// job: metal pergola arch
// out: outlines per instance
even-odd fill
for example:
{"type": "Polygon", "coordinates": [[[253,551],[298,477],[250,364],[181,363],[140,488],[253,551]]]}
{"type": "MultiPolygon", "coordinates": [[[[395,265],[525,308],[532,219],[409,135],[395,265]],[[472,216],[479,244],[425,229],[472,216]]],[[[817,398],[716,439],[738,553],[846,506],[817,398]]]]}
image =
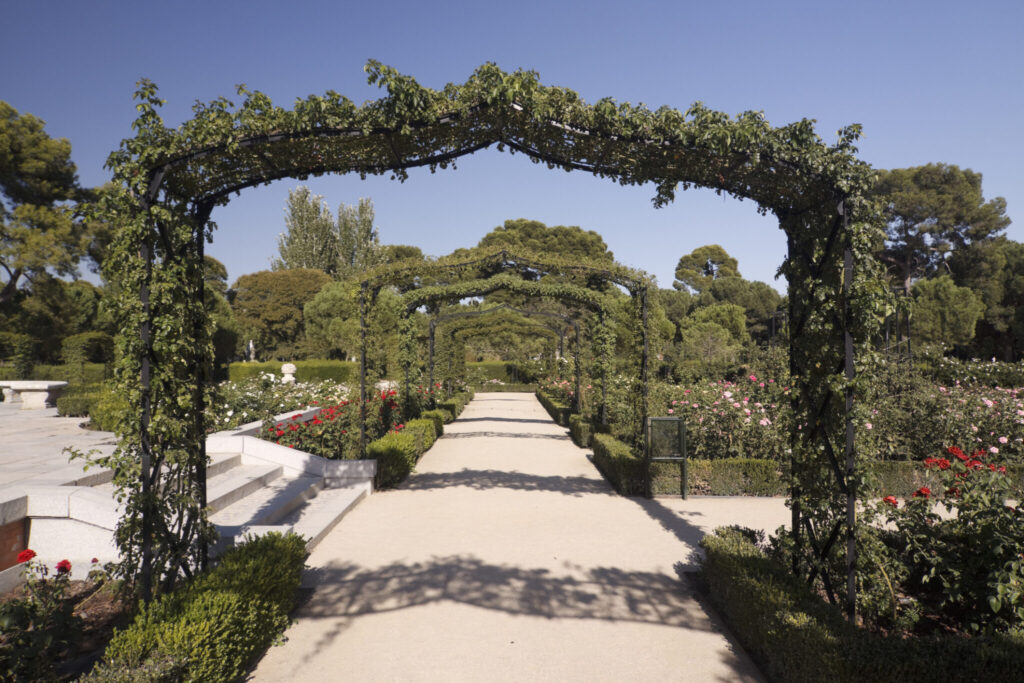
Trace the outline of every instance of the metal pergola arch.
{"type": "MultiPolygon", "coordinates": [[[[533,255],[502,248],[473,258],[422,263],[417,261],[390,264],[368,274],[360,282],[359,308],[360,314],[360,402],[364,411],[366,403],[367,327],[366,318],[367,310],[383,287],[406,276],[448,274],[459,272],[484,264],[531,268],[544,272],[559,274],[570,273],[591,275],[624,287],[639,304],[642,342],[640,370],[641,404],[641,423],[648,414],[649,380],[648,279],[631,273],[624,267],[613,264],[609,267],[584,264],[553,264],[533,255]]],[[[485,279],[453,282],[447,285],[436,286],[427,292],[415,286],[403,294],[406,304],[405,316],[410,316],[418,307],[441,301],[451,301],[513,288],[525,289],[530,296],[545,296],[572,301],[596,312],[604,323],[606,313],[603,294],[576,285],[560,283],[561,292],[553,294],[546,283],[516,279],[500,273],[485,279]]],[[[602,423],[606,422],[606,389],[602,380],[602,423]]],[[[361,424],[360,445],[364,453],[366,447],[365,426],[361,424]]]]}
{"type": "MultiPolygon", "coordinates": [[[[603,130],[598,122],[560,121],[551,113],[534,115],[527,100],[498,101],[493,104],[480,104],[426,121],[408,120],[401,126],[306,126],[294,130],[251,127],[230,138],[204,145],[200,135],[168,156],[151,155],[138,182],[118,175],[152,230],[138,241],[138,253],[146,272],[135,282],[141,303],[138,437],[143,501],[149,500],[156,473],[152,472],[153,446],[150,439],[152,413],[153,311],[150,288],[154,257],[161,246],[163,258],[201,261],[204,235],[213,208],[245,188],[288,177],[302,178],[331,172],[368,174],[439,165],[492,145],[504,145],[553,166],[581,170],[629,184],[651,181],[658,184],[657,205],[671,201],[676,185],[697,185],[755,200],[763,209],[774,211],[787,235],[789,255],[785,267],[791,293],[802,292],[802,298],[790,295],[791,371],[798,381],[793,405],[813,419],[799,450],[794,436],[793,534],[797,545],[796,564],[807,540],[820,567],[846,523],[847,610],[852,619],[855,612],[854,568],[856,563],[853,423],[854,323],[851,311],[854,256],[850,206],[862,198],[846,184],[854,168],[824,171],[795,154],[791,161],[782,147],[721,153],[694,137],[663,137],[647,131],[625,134],[603,130]],[[806,482],[811,486],[835,486],[845,498],[845,519],[801,511],[806,482]],[[168,239],[162,219],[150,209],[176,208],[194,227],[194,242],[179,248],[168,239]],[[833,333],[821,349],[796,349],[795,342],[811,318],[826,319],[833,333]],[[812,387],[809,380],[821,366],[845,379],[844,388],[812,387]],[[342,165],[326,140],[349,145],[364,156],[342,165]],[[821,451],[834,477],[826,483],[808,470],[820,460],[821,451]],[[839,305],[820,314],[814,294],[832,297],[839,305]],[[843,434],[842,460],[832,443],[843,434]],[[559,133],[547,140],[546,132],[554,129],[559,133]]],[[[142,563],[143,593],[149,595],[148,540],[151,536],[151,506],[144,502],[142,563]]],[[[808,145],[814,129],[800,123],[787,128],[795,149],[808,145]]],[[[197,389],[195,442],[186,447],[203,456],[201,433],[202,391],[197,389]]],[[[195,459],[197,487],[205,486],[205,456],[195,459]]],[[[188,334],[200,339],[203,320],[191,320],[188,334]]],[[[202,268],[193,268],[194,288],[202,292],[202,268]]],[[[200,384],[207,369],[198,360],[192,371],[200,384]]],[[[129,149],[128,153],[145,160],[145,153],[129,149]]],[[[140,145],[150,144],[139,131],[140,145]]],[[[837,155],[849,149],[836,145],[837,155]]],[[[835,591],[826,584],[830,599],[835,591]]]]}
{"type": "MultiPolygon", "coordinates": [[[[573,327],[575,340],[574,349],[574,365],[575,387],[573,412],[579,412],[579,402],[581,382],[580,343],[580,330],[578,321],[564,315],[550,312],[523,310],[506,304],[503,304],[483,310],[458,312],[436,316],[431,319],[429,329],[429,380],[432,387],[434,382],[434,359],[436,326],[440,323],[447,320],[475,317],[491,314],[504,310],[515,312],[527,317],[539,316],[562,320],[573,327]]],[[[564,339],[564,333],[559,333],[560,339],[564,339]]]]}

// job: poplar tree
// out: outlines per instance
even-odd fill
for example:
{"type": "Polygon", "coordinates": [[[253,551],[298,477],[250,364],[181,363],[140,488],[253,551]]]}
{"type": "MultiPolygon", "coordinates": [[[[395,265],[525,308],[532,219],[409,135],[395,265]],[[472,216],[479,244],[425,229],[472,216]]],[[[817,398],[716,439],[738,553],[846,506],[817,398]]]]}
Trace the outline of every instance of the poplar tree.
{"type": "Polygon", "coordinates": [[[337,230],[339,246],[336,272],[339,279],[347,279],[384,261],[385,253],[380,244],[378,231],[374,226],[375,213],[372,200],[368,198],[361,198],[356,205],[341,204],[338,209],[337,230]]]}
{"type": "Polygon", "coordinates": [[[332,214],[322,196],[312,195],[308,187],[301,186],[289,192],[285,213],[286,232],[280,234],[278,240],[279,258],[274,259],[271,265],[273,270],[280,270],[302,268],[317,270],[333,275],[337,272],[339,247],[339,241],[332,214]]]}

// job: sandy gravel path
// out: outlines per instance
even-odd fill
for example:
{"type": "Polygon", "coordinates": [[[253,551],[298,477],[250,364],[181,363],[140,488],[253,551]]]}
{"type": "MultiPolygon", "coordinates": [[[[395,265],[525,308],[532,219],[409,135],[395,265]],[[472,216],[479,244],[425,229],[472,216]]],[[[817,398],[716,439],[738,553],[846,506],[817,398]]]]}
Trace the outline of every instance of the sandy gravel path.
{"type": "Polygon", "coordinates": [[[270,649],[251,677],[258,681],[723,681],[762,680],[744,653],[727,636],[678,573],[692,568],[696,543],[706,530],[727,522],[772,529],[786,522],[787,510],[779,499],[736,499],[646,500],[616,496],[588,459],[588,452],[573,446],[565,430],[552,422],[532,394],[480,393],[419,463],[416,473],[399,489],[375,493],[345,518],[313,552],[305,582],[313,591],[297,613],[284,645],[270,649]]]}

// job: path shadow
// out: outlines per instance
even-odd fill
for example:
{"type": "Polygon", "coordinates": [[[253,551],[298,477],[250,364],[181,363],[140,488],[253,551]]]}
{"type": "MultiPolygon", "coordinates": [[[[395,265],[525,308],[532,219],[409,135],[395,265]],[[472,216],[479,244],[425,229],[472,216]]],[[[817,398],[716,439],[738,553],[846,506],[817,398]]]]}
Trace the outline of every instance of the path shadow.
{"type": "MultiPolygon", "coordinates": [[[[516,398],[481,398],[477,396],[472,400],[475,402],[491,402],[495,401],[506,402],[515,402],[522,403],[522,399],[516,398]]],[[[505,393],[503,392],[491,392],[494,393],[505,393]]]]}
{"type": "Polygon", "coordinates": [[[586,494],[614,495],[614,491],[605,481],[583,477],[545,476],[529,474],[512,471],[463,469],[457,472],[417,473],[397,488],[404,490],[434,490],[455,487],[466,487],[476,490],[483,490],[503,488],[513,490],[555,492],[577,497],[586,494]]]}
{"type": "Polygon", "coordinates": [[[462,423],[475,422],[504,422],[527,423],[547,424],[556,425],[553,421],[549,419],[516,418],[498,417],[476,417],[474,418],[459,418],[458,422],[462,423]]]}
{"type": "Polygon", "coordinates": [[[570,436],[566,434],[552,434],[490,431],[471,431],[469,432],[447,432],[440,438],[449,439],[486,438],[497,437],[495,438],[544,439],[561,440],[566,441],[571,440],[570,436]]]}
{"type": "Polygon", "coordinates": [[[591,619],[615,622],[633,622],[704,631],[713,630],[702,607],[694,600],[691,587],[676,578],[654,572],[628,571],[613,567],[598,567],[558,576],[547,569],[491,564],[473,556],[452,556],[411,563],[397,562],[380,567],[368,568],[345,562],[306,571],[303,583],[316,591],[295,615],[304,619],[338,619],[333,627],[324,629],[314,651],[324,650],[346,629],[351,618],[364,615],[391,612],[443,601],[448,601],[519,615],[539,616],[550,619],[591,619]]]}

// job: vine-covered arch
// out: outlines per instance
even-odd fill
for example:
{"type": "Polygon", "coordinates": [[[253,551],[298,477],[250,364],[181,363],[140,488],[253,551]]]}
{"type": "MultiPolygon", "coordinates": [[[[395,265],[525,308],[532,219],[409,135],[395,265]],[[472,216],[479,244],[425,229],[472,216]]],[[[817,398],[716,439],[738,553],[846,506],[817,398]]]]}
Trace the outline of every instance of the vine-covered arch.
{"type": "MultiPolygon", "coordinates": [[[[416,309],[502,291],[533,297],[545,297],[587,308],[598,315],[596,337],[600,344],[601,422],[606,423],[607,372],[608,358],[613,338],[608,331],[611,303],[606,292],[567,281],[546,279],[530,280],[502,271],[526,269],[536,277],[544,275],[584,279],[595,285],[616,284],[626,289],[636,304],[635,311],[642,338],[640,369],[640,412],[646,418],[649,391],[647,299],[652,280],[640,272],[613,262],[570,261],[556,256],[540,257],[527,251],[499,248],[477,250],[469,256],[455,255],[435,260],[411,260],[379,266],[367,272],[360,280],[360,397],[362,405],[366,406],[367,310],[383,287],[396,286],[404,289],[403,344],[407,377],[414,345],[409,317],[416,309]],[[495,270],[499,271],[486,278],[476,276],[495,270]]],[[[361,433],[360,446],[365,450],[365,428],[361,433]]]]}
{"type": "Polygon", "coordinates": [[[805,426],[793,436],[792,495],[795,570],[805,575],[828,574],[841,537],[846,539],[847,611],[854,614],[856,548],[855,367],[871,358],[870,341],[878,326],[877,303],[886,297],[870,254],[881,222],[879,209],[867,198],[872,169],[855,157],[859,126],[844,128],[833,145],[823,143],[807,119],[776,129],[759,112],[745,112],[733,118],[696,103],[684,112],[667,107],[652,110],[605,98],[591,105],[567,88],[543,86],[533,71],[507,73],[490,63],[478,68],[466,82],[433,90],[375,61],[366,65],[370,80],[387,90],[383,98],[358,106],[333,91],[301,100],[290,110],[274,105],[266,95],[239,88],[239,107],[223,98],[194,106],[194,117],[176,129],[166,128],[157,111],[161,103],[152,82],[140,84],[134,132],[108,159],[117,187],[100,201],[101,217],[119,227],[104,271],[120,292],[116,306],[121,328],[140,332],[121,336],[116,379],[131,408],[119,425],[122,441],[110,462],[127,506],[117,534],[128,575],[141,577],[142,593],[149,595],[153,573],[170,582],[204,563],[210,527],[205,518],[204,381],[210,362],[210,328],[203,305],[202,245],[212,234],[211,212],[243,189],[285,178],[305,178],[326,173],[391,174],[404,180],[410,167],[446,168],[462,156],[491,146],[524,154],[555,169],[580,170],[624,184],[654,183],[656,207],[673,201],[676,189],[697,186],[756,201],[761,212],[775,214],[787,236],[788,256],[781,269],[789,284],[790,353],[796,423],[805,426]]]}
{"type": "MultiPolygon", "coordinates": [[[[553,319],[561,320],[568,326],[572,326],[574,333],[574,366],[575,385],[573,411],[579,413],[579,403],[581,383],[580,344],[580,327],[578,321],[568,316],[550,312],[521,309],[505,304],[479,310],[455,312],[432,317],[429,326],[429,379],[432,386],[434,379],[434,364],[435,338],[437,325],[447,320],[466,319],[495,314],[504,311],[514,312],[526,317],[538,316],[553,319]]],[[[549,330],[561,338],[564,337],[564,333],[559,333],[549,330]]]]}

